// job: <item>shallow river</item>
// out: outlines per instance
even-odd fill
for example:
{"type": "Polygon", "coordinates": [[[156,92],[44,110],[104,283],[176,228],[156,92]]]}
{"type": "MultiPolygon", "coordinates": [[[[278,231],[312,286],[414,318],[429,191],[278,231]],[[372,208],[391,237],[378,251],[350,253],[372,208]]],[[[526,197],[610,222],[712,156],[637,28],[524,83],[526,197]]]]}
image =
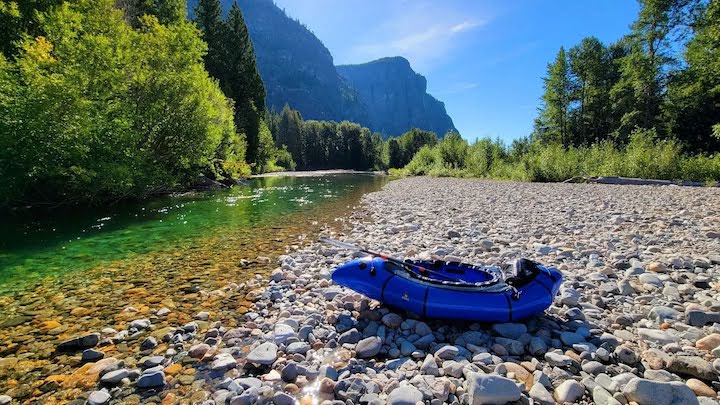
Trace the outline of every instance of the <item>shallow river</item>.
{"type": "MultiPolygon", "coordinates": [[[[166,197],[137,204],[123,204],[101,209],[64,211],[54,210],[50,214],[2,218],[3,225],[0,236],[0,392],[10,392],[14,398],[29,400],[55,392],[54,399],[71,399],[83,383],[54,380],[53,376],[70,376],[79,364],[78,358],[57,355],[53,350],[58,341],[105,328],[121,328],[130,320],[149,316],[161,306],[174,310],[163,322],[170,326],[189,321],[200,311],[210,311],[215,319],[234,319],[251,305],[244,296],[216,297],[204,293],[231,283],[241,283],[251,277],[263,277],[275,267],[275,259],[290,246],[315,237],[323,229],[341,226],[337,219],[350,213],[363,194],[378,189],[388,180],[384,177],[354,174],[317,177],[272,177],[252,179],[249,185],[209,194],[166,197]]],[[[126,346],[110,347],[110,355],[121,358],[129,354],[126,346]]]]}

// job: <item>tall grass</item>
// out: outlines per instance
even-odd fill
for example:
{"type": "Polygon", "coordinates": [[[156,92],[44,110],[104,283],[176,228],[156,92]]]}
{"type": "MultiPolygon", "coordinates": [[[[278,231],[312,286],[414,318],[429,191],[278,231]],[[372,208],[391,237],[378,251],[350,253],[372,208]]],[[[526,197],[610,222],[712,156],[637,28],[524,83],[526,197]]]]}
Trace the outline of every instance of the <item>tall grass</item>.
{"type": "Polygon", "coordinates": [[[518,143],[508,148],[500,140],[480,139],[471,145],[458,137],[448,138],[433,147],[426,146],[420,149],[403,171],[410,175],[470,177],[546,182],[559,182],[578,176],[615,176],[657,179],[711,182],[720,180],[720,153],[713,156],[682,154],[680,145],[673,139],[659,139],[654,130],[637,130],[632,133],[629,143],[620,149],[608,140],[588,147],[573,147],[565,148],[559,144],[542,144],[538,142],[527,144],[518,143]]]}

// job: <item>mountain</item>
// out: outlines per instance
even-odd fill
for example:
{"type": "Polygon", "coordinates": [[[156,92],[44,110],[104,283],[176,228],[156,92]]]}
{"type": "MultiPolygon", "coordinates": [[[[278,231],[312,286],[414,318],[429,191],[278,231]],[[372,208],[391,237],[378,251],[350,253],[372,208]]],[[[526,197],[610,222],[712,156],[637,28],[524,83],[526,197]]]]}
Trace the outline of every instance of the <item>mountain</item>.
{"type": "Polygon", "coordinates": [[[427,93],[427,83],[426,78],[412,70],[408,60],[402,57],[389,57],[362,64],[336,66],[338,73],[346,79],[359,94],[361,99],[368,109],[369,119],[372,129],[383,133],[398,135],[413,127],[432,131],[442,137],[449,130],[456,130],[452,120],[447,113],[443,103],[427,93]]]}
{"type": "MultiPolygon", "coordinates": [[[[382,59],[359,65],[334,66],[331,53],[312,32],[297,20],[291,18],[270,0],[238,0],[253,43],[259,71],[265,85],[267,96],[266,107],[279,112],[286,103],[301,113],[304,119],[343,121],[347,120],[357,122],[375,131],[394,136],[399,135],[413,127],[434,131],[442,137],[448,129],[454,129],[452,121],[445,111],[443,103],[426,93],[426,79],[412,70],[407,60],[399,57],[382,59]]],[[[224,10],[228,10],[234,0],[221,0],[224,10]]],[[[188,5],[191,13],[198,0],[189,0],[188,5]]]]}

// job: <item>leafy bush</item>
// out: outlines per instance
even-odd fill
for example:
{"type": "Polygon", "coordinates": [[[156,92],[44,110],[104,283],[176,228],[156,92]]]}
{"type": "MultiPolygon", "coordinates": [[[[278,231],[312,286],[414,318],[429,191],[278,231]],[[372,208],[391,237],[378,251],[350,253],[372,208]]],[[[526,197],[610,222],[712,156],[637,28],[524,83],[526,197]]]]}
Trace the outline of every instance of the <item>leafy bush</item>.
{"type": "Polygon", "coordinates": [[[424,146],[404,169],[407,174],[416,175],[475,177],[524,181],[559,182],[578,176],[617,176],[674,180],[686,180],[710,182],[720,180],[720,154],[713,156],[698,155],[694,156],[683,155],[679,144],[673,139],[659,139],[654,130],[636,130],[631,133],[629,144],[620,150],[609,140],[587,147],[564,147],[558,143],[543,143],[537,140],[530,142],[514,142],[509,150],[499,141],[481,139],[469,146],[455,138],[447,138],[434,147],[424,146]]]}
{"type": "Polygon", "coordinates": [[[235,132],[232,107],[215,82],[209,78],[201,60],[207,48],[196,27],[185,21],[163,26],[154,16],[141,17],[137,30],[130,26],[113,0],[78,0],[55,7],[40,19],[44,36],[25,37],[13,62],[0,62],[0,174],[4,183],[0,196],[0,205],[42,202],[96,201],[142,195],[192,184],[201,172],[216,177],[233,176],[248,172],[244,165],[245,141],[235,132]]]}
{"type": "Polygon", "coordinates": [[[438,145],[439,152],[444,166],[454,169],[459,169],[464,167],[467,160],[468,148],[467,142],[456,132],[449,132],[445,137],[438,145]]]}

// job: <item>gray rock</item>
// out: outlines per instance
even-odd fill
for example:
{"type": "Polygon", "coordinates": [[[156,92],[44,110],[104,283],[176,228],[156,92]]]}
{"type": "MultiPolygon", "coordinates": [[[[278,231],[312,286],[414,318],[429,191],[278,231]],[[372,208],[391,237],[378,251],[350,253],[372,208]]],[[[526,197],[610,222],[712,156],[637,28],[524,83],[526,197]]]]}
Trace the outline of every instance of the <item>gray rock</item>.
{"type": "Polygon", "coordinates": [[[273,396],[272,401],[274,405],[295,405],[295,399],[291,396],[286,393],[282,392],[276,392],[273,396]]]}
{"type": "Polygon", "coordinates": [[[297,336],[295,332],[292,327],[284,323],[276,323],[274,329],[273,334],[275,343],[280,344],[286,343],[293,338],[297,336]]]}
{"type": "Polygon", "coordinates": [[[656,343],[660,345],[666,345],[666,344],[678,342],[681,339],[668,331],[653,329],[641,328],[637,328],[636,332],[638,336],[642,338],[647,341],[656,343]]]}
{"type": "Polygon", "coordinates": [[[153,371],[144,373],[140,376],[137,382],[137,388],[148,388],[164,386],[165,384],[165,376],[162,370],[154,370],[153,371]]]}
{"type": "Polygon", "coordinates": [[[528,349],[529,353],[535,356],[540,356],[544,355],[547,351],[548,347],[544,340],[538,337],[532,337],[528,345],[528,349]]]}
{"type": "Polygon", "coordinates": [[[258,389],[262,386],[262,382],[260,379],[253,377],[241,377],[243,378],[238,378],[234,380],[236,383],[245,389],[255,388],[258,389]]]}
{"type": "Polygon", "coordinates": [[[63,352],[72,351],[76,351],[91,348],[96,346],[99,342],[101,337],[99,333],[92,333],[87,335],[63,341],[57,345],[57,350],[63,352]]]}
{"type": "Polygon", "coordinates": [[[99,391],[94,391],[89,394],[87,401],[87,405],[103,405],[108,403],[111,399],[111,395],[105,390],[97,390],[99,391]]]}
{"type": "Polygon", "coordinates": [[[503,337],[517,340],[521,336],[527,332],[527,328],[525,324],[519,323],[501,323],[499,324],[493,324],[492,329],[494,332],[503,337]]]}
{"type": "Polygon", "coordinates": [[[680,312],[672,308],[663,306],[655,306],[649,311],[648,318],[652,320],[656,320],[661,322],[668,319],[673,320],[678,319],[680,312]]]}
{"type": "Polygon", "coordinates": [[[129,377],[129,370],[124,368],[108,372],[101,377],[100,381],[105,384],[114,385],[118,384],[125,378],[129,377]]]}
{"type": "Polygon", "coordinates": [[[454,359],[458,355],[459,351],[457,347],[450,345],[446,345],[438,349],[435,353],[435,357],[446,360],[454,359]]]}
{"type": "Polygon", "coordinates": [[[468,386],[467,391],[469,394],[469,405],[502,404],[519,400],[523,394],[520,389],[513,380],[497,375],[471,373],[468,377],[468,386]]]}
{"type": "Polygon", "coordinates": [[[165,357],[161,356],[152,356],[148,357],[144,357],[140,360],[140,364],[141,364],[143,368],[150,368],[155,367],[163,363],[165,359],[165,357]]]}
{"type": "Polygon", "coordinates": [[[84,362],[94,362],[103,358],[104,358],[105,354],[105,353],[98,350],[92,349],[87,349],[82,352],[82,355],[81,360],[84,362]]]}
{"type": "Polygon", "coordinates": [[[652,381],[635,377],[628,382],[623,389],[623,394],[628,400],[633,401],[641,405],[676,405],[685,404],[689,405],[698,404],[697,398],[690,388],[683,384],[678,382],[660,382],[652,381]]]}
{"type": "Polygon", "coordinates": [[[288,382],[293,382],[297,379],[298,373],[298,368],[296,363],[290,362],[284,366],[281,372],[281,377],[283,381],[288,382]]]}
{"type": "Polygon", "coordinates": [[[343,344],[348,343],[353,344],[358,342],[362,338],[362,334],[355,328],[353,328],[343,333],[342,333],[338,339],[338,343],[342,345],[343,344]]]}
{"type": "Polygon", "coordinates": [[[418,349],[413,345],[413,344],[406,340],[403,340],[401,344],[400,349],[401,355],[405,356],[409,356],[410,355],[418,349]]]}
{"type": "Polygon", "coordinates": [[[155,348],[157,345],[157,340],[153,337],[148,337],[142,341],[140,348],[142,350],[149,350],[155,348]]]}
{"type": "Polygon", "coordinates": [[[580,383],[574,380],[566,380],[555,389],[554,394],[554,398],[560,403],[567,403],[565,402],[573,403],[577,401],[581,397],[582,397],[585,391],[585,387],[580,383]]]}
{"type": "Polygon", "coordinates": [[[529,392],[529,396],[535,401],[541,405],[555,405],[555,401],[552,394],[547,390],[544,385],[537,383],[532,385],[532,387],[529,392]]]}
{"type": "Polygon", "coordinates": [[[544,356],[549,365],[554,367],[558,367],[562,368],[567,367],[573,364],[573,359],[568,356],[560,354],[553,352],[548,352],[544,356]]]}
{"type": "Polygon", "coordinates": [[[285,351],[286,353],[290,354],[294,354],[298,353],[303,354],[307,353],[307,351],[309,351],[311,347],[308,343],[304,342],[293,342],[288,345],[285,351]]]}
{"type": "Polygon", "coordinates": [[[623,405],[619,401],[612,396],[609,392],[602,387],[598,385],[593,388],[592,393],[592,398],[596,405],[623,405]]]}
{"type": "Polygon", "coordinates": [[[590,361],[582,365],[582,370],[589,374],[595,375],[606,372],[606,366],[599,362],[595,361],[590,361]]]}
{"type": "Polygon", "coordinates": [[[615,349],[614,354],[619,362],[630,365],[637,363],[637,357],[636,352],[625,346],[619,346],[615,349]]]}
{"type": "Polygon", "coordinates": [[[421,391],[411,385],[405,385],[394,389],[388,396],[387,405],[414,405],[418,402],[421,402],[423,399],[423,395],[421,391]]]}
{"type": "Polygon", "coordinates": [[[717,377],[717,373],[711,363],[699,357],[693,356],[680,356],[672,356],[667,366],[668,371],[683,375],[689,375],[700,379],[709,381],[713,380],[717,377]]]}
{"type": "Polygon", "coordinates": [[[419,335],[420,336],[424,336],[432,334],[432,330],[426,323],[422,322],[418,322],[415,326],[415,333],[419,335]]]}
{"type": "Polygon", "coordinates": [[[496,343],[502,346],[512,355],[520,355],[524,354],[524,344],[517,340],[500,337],[495,338],[496,343]]]}
{"type": "Polygon", "coordinates": [[[137,319],[139,320],[134,320],[129,324],[128,328],[131,329],[135,329],[140,330],[149,329],[152,325],[150,320],[146,319],[137,319]]]}
{"type": "Polygon", "coordinates": [[[233,397],[230,401],[230,405],[252,405],[256,403],[259,397],[259,391],[257,387],[251,387],[238,396],[233,397]]]}
{"type": "Polygon", "coordinates": [[[379,353],[382,346],[382,340],[376,336],[372,336],[367,338],[360,340],[357,344],[355,348],[358,358],[364,358],[373,357],[379,353]]]}
{"type": "Polygon", "coordinates": [[[270,365],[275,362],[277,358],[277,354],[278,346],[271,342],[266,342],[261,344],[254,349],[247,355],[246,360],[249,362],[257,364],[270,365]]]}
{"type": "Polygon", "coordinates": [[[393,329],[397,328],[402,324],[403,320],[400,316],[394,313],[389,313],[382,317],[382,323],[386,325],[388,327],[393,329]]]}
{"type": "Polygon", "coordinates": [[[6,405],[11,403],[13,398],[8,395],[0,395],[0,405],[6,405]]]}
{"type": "Polygon", "coordinates": [[[570,346],[580,343],[585,342],[585,341],[584,337],[574,332],[566,332],[568,331],[560,333],[560,338],[561,340],[565,345],[570,346]]]}
{"type": "Polygon", "coordinates": [[[439,369],[434,357],[432,355],[428,354],[422,364],[419,370],[423,373],[421,374],[437,376],[439,375],[439,369]]]}
{"type": "Polygon", "coordinates": [[[214,371],[221,371],[228,370],[237,366],[237,362],[235,358],[229,353],[221,353],[215,356],[215,358],[209,368],[214,371]]]}
{"type": "Polygon", "coordinates": [[[691,310],[686,313],[687,323],[692,326],[697,326],[699,327],[714,323],[720,323],[720,312],[708,312],[697,310],[691,310]]]}
{"type": "Polygon", "coordinates": [[[210,346],[208,344],[202,343],[194,345],[189,349],[188,354],[191,358],[201,358],[210,350],[210,346]]]}

